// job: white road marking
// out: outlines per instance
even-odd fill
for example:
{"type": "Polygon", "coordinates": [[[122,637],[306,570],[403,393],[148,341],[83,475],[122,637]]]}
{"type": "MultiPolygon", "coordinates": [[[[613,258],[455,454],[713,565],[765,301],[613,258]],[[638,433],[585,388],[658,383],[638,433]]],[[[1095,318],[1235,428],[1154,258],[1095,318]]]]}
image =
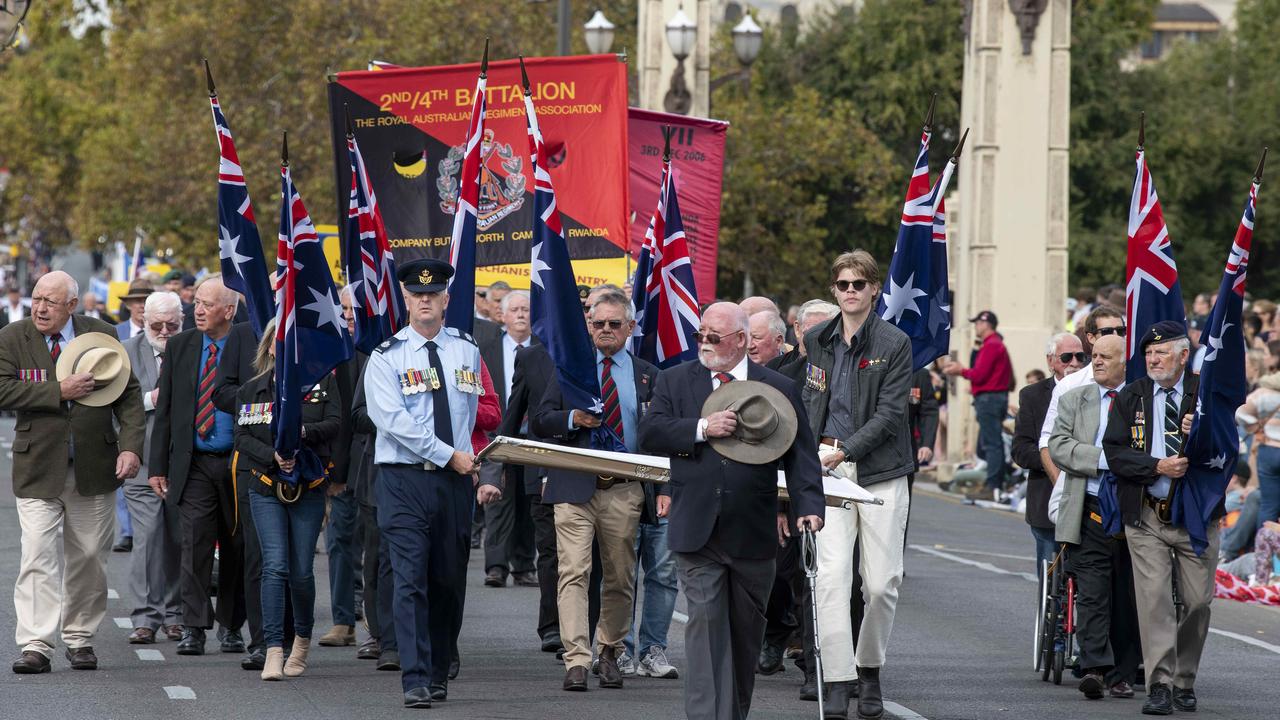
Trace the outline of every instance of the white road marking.
{"type": "Polygon", "coordinates": [[[1238,640],[1247,644],[1252,645],[1280,655],[1280,646],[1265,642],[1248,636],[1235,633],[1214,628],[1209,628],[1209,632],[1238,640]]]}
{"type": "Polygon", "coordinates": [[[164,690],[170,700],[195,700],[196,696],[194,692],[190,687],[184,686],[164,686],[164,690]]]}
{"type": "Polygon", "coordinates": [[[929,719],[897,703],[885,700],[882,703],[885,710],[898,720],[927,720],[929,719]]]}
{"type": "Polygon", "coordinates": [[[685,614],[678,611],[673,611],[673,619],[678,622],[683,624],[687,624],[689,619],[688,615],[685,614]]]}
{"type": "Polygon", "coordinates": [[[107,599],[119,599],[119,593],[114,589],[108,589],[107,594],[107,599]]]}
{"type": "Polygon", "coordinates": [[[130,618],[118,617],[114,618],[114,622],[117,627],[123,629],[132,629],[132,624],[130,618]]]}
{"type": "Polygon", "coordinates": [[[1037,559],[1032,556],[1017,555],[955,548],[942,544],[936,544],[932,547],[939,550],[946,550],[950,552],[965,555],[974,555],[1024,561],[1034,563],[1037,559]]]}
{"type": "Polygon", "coordinates": [[[145,661],[163,661],[166,659],[160,650],[150,649],[136,649],[135,652],[140,660],[145,661]]]}

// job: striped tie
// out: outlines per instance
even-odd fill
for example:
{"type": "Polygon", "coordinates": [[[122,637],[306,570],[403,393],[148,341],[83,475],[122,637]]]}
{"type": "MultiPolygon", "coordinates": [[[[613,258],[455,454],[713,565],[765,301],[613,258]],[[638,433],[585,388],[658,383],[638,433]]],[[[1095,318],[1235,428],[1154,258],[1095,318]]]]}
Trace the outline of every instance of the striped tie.
{"type": "Polygon", "coordinates": [[[733,376],[723,372],[719,372],[714,375],[715,379],[719,381],[722,385],[729,382],[733,380],[733,376]]]}
{"type": "Polygon", "coordinates": [[[60,333],[51,337],[51,342],[50,353],[53,361],[56,363],[59,358],[61,353],[60,344],[63,338],[60,333]]]}
{"type": "Polygon", "coordinates": [[[613,363],[612,358],[606,356],[602,361],[603,367],[601,379],[601,388],[603,399],[604,414],[603,419],[605,424],[614,430],[619,438],[625,440],[623,433],[623,426],[618,392],[611,374],[613,363]]]}
{"type": "Polygon", "coordinates": [[[1166,403],[1165,401],[1164,426],[1166,455],[1172,457],[1179,454],[1183,444],[1178,404],[1174,401],[1174,391],[1168,388],[1165,392],[1166,403]]]}
{"type": "Polygon", "coordinates": [[[196,430],[199,437],[207,440],[213,432],[215,421],[215,409],[212,398],[216,374],[218,349],[216,343],[210,343],[208,347],[208,357],[202,369],[199,384],[196,421],[196,430]]]}

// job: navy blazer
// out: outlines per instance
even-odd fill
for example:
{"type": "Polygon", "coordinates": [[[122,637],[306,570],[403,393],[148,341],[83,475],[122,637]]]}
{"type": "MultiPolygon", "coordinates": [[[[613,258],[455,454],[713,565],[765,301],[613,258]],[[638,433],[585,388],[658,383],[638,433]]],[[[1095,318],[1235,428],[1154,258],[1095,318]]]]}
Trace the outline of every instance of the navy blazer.
{"type": "MultiPolygon", "coordinates": [[[[570,414],[574,408],[566,406],[556,376],[553,371],[548,378],[548,384],[536,411],[531,414],[530,429],[540,438],[568,446],[583,448],[590,448],[590,431],[585,429],[570,430],[568,426],[570,414]]],[[[542,494],[544,503],[585,503],[590,501],[596,489],[596,475],[579,472],[548,469],[547,474],[548,480],[542,494]]],[[[637,429],[644,414],[644,407],[650,400],[653,387],[659,372],[657,367],[631,354],[634,383],[636,391],[637,429]]],[[[646,493],[647,505],[652,506],[652,491],[646,493]]]]}
{"type": "MultiPolygon", "coordinates": [[[[697,552],[707,545],[715,531],[722,547],[736,557],[762,559],[774,557],[777,551],[776,515],[778,511],[777,474],[780,464],[746,465],[723,457],[707,443],[694,441],[703,405],[712,391],[712,374],[695,359],[660,372],[648,411],[639,425],[642,451],[670,457],[671,469],[670,483],[658,491],[671,496],[668,544],[673,552],[697,552]]],[[[779,461],[785,470],[790,503],[796,516],[814,515],[825,518],[825,501],[816,444],[794,380],[754,363],[748,362],[748,380],[765,382],[789,397],[798,418],[796,438],[779,461]]]]}

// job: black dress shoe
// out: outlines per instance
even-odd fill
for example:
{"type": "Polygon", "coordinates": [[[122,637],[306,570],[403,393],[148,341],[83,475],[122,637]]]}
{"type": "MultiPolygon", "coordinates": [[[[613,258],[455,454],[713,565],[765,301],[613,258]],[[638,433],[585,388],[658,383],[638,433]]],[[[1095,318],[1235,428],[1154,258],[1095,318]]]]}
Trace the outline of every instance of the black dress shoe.
{"type": "Polygon", "coordinates": [[[380,644],[378,640],[374,638],[369,638],[360,645],[356,655],[357,659],[367,660],[370,659],[375,660],[379,658],[380,654],[380,644]]]}
{"type": "Polygon", "coordinates": [[[115,552],[122,553],[131,552],[133,548],[133,538],[128,536],[122,538],[119,542],[112,546],[112,551],[115,552]]]}
{"type": "Polygon", "coordinates": [[[1105,694],[1106,686],[1104,678],[1101,673],[1094,671],[1089,671],[1082,679],[1078,687],[1087,699],[1093,700],[1102,699],[1105,694]]]}
{"type": "Polygon", "coordinates": [[[816,702],[818,697],[817,693],[816,674],[813,670],[804,669],[804,680],[801,686],[799,696],[800,700],[816,702]]]}
{"type": "Polygon", "coordinates": [[[41,653],[33,651],[23,651],[18,659],[13,663],[12,668],[13,672],[17,674],[39,674],[51,672],[51,664],[49,659],[41,653]]]}
{"type": "Polygon", "coordinates": [[[460,671],[460,657],[454,656],[451,661],[448,669],[447,676],[449,680],[453,680],[457,678],[460,671]]]}
{"type": "Polygon", "coordinates": [[[599,679],[598,683],[601,688],[619,689],[624,685],[620,670],[617,664],[616,651],[613,647],[604,647],[599,654],[599,679]]]}
{"type": "Polygon", "coordinates": [[[220,650],[223,653],[241,653],[245,652],[246,648],[243,638],[239,630],[229,630],[221,637],[220,650]]]}
{"type": "Polygon", "coordinates": [[[447,682],[443,683],[432,683],[429,687],[429,696],[432,701],[447,701],[447,682]]]}
{"type": "Polygon", "coordinates": [[[1172,702],[1175,709],[1184,712],[1196,712],[1197,708],[1197,700],[1193,689],[1182,689],[1175,686],[1172,692],[1172,702]]]}
{"type": "Polygon", "coordinates": [[[488,570],[484,582],[485,587],[506,587],[507,571],[500,567],[493,567],[488,570]]]}
{"type": "Polygon", "coordinates": [[[558,652],[564,647],[561,639],[559,636],[550,636],[543,639],[541,643],[541,651],[551,653],[558,652]]]}
{"type": "Polygon", "coordinates": [[[380,655],[376,668],[378,671],[401,671],[400,658],[397,650],[383,650],[380,655]]]}
{"type": "Polygon", "coordinates": [[[418,687],[405,692],[404,695],[404,707],[414,709],[423,709],[430,708],[432,705],[429,689],[425,687],[418,687]]]}
{"type": "Polygon", "coordinates": [[[201,655],[205,653],[206,634],[203,628],[186,628],[183,633],[182,638],[176,650],[177,654],[194,656],[201,655]]]}
{"type": "Polygon", "coordinates": [[[859,720],[879,720],[883,715],[883,706],[880,681],[879,668],[868,668],[858,667],[857,672],[860,683],[857,707],[859,720]]]}
{"type": "Polygon", "coordinates": [[[1149,688],[1148,697],[1142,708],[1142,714],[1149,715],[1171,715],[1173,711],[1173,704],[1169,685],[1161,683],[1152,683],[1149,688]]]}
{"type": "Polygon", "coordinates": [[[240,662],[240,666],[243,670],[250,671],[260,671],[264,668],[265,662],[265,648],[257,647],[259,648],[252,648],[249,653],[240,662]]]}
{"type": "Polygon", "coordinates": [[[67,658],[70,662],[71,668],[77,670],[96,670],[98,667],[98,660],[92,647],[86,647],[76,648],[67,648],[65,653],[67,658]]]}
{"type": "Polygon", "coordinates": [[[539,583],[537,575],[535,571],[518,572],[513,574],[514,584],[521,587],[539,587],[539,583]]]}
{"type": "Polygon", "coordinates": [[[827,691],[823,711],[823,717],[827,719],[842,720],[847,719],[848,706],[850,699],[849,687],[852,682],[833,682],[826,686],[827,691]]]}
{"type": "Polygon", "coordinates": [[[563,689],[566,691],[585,692],[588,688],[587,683],[587,668],[580,666],[571,666],[567,671],[563,683],[563,689]]]}
{"type": "Polygon", "coordinates": [[[784,670],[784,660],[783,649],[770,643],[765,643],[761,650],[758,661],[756,670],[759,674],[768,676],[780,672],[784,670]]]}

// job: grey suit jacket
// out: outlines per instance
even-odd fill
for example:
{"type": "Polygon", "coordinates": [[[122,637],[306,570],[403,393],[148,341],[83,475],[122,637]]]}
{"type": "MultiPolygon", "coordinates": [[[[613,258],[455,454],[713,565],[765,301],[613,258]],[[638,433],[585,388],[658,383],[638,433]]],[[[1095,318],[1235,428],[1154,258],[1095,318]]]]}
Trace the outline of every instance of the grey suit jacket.
{"type": "MultiPolygon", "coordinates": [[[[130,361],[132,372],[139,384],[141,394],[145,396],[157,387],[159,376],[159,370],[152,347],[147,341],[145,333],[129,339],[123,343],[130,361]]],[[[146,433],[142,457],[142,464],[145,469],[150,453],[150,441],[153,429],[155,410],[145,410],[146,424],[146,433]]],[[[145,472],[140,471],[139,475],[144,481],[148,478],[145,472]]]]}
{"type": "Polygon", "coordinates": [[[1048,443],[1051,459],[1065,474],[1065,485],[1062,490],[1056,526],[1055,540],[1079,545],[1081,537],[1081,524],[1087,492],[1087,480],[1099,475],[1099,462],[1103,452],[1097,441],[1099,428],[1100,387],[1092,382],[1065,393],[1059,401],[1057,417],[1048,443]]]}

